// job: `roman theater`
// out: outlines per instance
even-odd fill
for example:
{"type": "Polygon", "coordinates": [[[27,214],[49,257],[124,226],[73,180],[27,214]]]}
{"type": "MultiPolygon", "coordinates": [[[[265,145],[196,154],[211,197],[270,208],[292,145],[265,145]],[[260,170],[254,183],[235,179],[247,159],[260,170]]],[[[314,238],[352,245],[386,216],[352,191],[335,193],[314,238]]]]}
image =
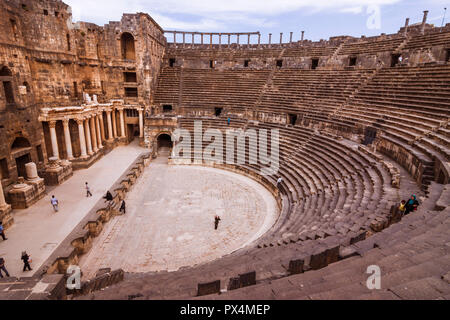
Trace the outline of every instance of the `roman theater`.
{"type": "Polygon", "coordinates": [[[0,240],[0,255],[10,275],[0,278],[0,300],[122,299],[127,300],[171,299],[289,300],[344,299],[450,299],[450,24],[438,27],[427,22],[428,10],[417,24],[399,15],[398,32],[370,37],[333,36],[327,40],[311,41],[302,29],[280,35],[251,32],[229,33],[164,30],[148,13],[124,14],[120,20],[103,25],[73,21],[71,8],[60,0],[0,0],[0,218],[7,240],[0,240]],[[413,194],[420,205],[406,216],[399,208],[402,200],[408,201],[413,194]],[[368,280],[374,267],[381,272],[381,286],[372,288],[368,280]],[[30,255],[32,271],[23,271],[22,251],[30,255]],[[58,200],[58,211],[51,206],[52,195],[58,200]]]}

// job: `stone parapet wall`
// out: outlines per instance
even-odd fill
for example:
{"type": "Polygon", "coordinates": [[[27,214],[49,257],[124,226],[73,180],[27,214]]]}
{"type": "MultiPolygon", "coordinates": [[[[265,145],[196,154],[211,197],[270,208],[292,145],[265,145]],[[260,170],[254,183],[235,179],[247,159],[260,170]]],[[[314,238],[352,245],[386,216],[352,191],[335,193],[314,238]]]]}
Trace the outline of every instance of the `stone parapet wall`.
{"type": "Polygon", "coordinates": [[[109,190],[113,196],[113,201],[106,203],[104,199],[99,200],[98,202],[69,235],[59,246],[41,267],[38,273],[49,274],[66,274],[67,268],[71,265],[77,265],[79,261],[79,257],[89,251],[92,245],[93,238],[98,236],[103,229],[103,225],[116,215],[120,214],[119,210],[121,202],[136,180],[142,173],[145,166],[149,165],[150,154],[146,154],[138,157],[134,162],[114,184],[109,190]]]}

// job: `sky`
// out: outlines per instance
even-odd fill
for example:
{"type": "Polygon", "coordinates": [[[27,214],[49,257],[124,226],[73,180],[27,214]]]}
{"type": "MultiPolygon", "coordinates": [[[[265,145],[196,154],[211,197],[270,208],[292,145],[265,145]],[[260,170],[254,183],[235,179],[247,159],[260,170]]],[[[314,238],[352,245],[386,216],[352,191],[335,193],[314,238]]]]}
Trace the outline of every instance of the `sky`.
{"type": "MultiPolygon", "coordinates": [[[[281,32],[283,32],[283,42],[289,42],[290,32],[293,32],[293,40],[298,41],[301,36],[301,31],[305,30],[305,39],[316,41],[342,35],[347,35],[356,37],[395,33],[404,25],[406,18],[410,17],[410,24],[422,22],[423,10],[429,10],[428,23],[441,27],[446,7],[445,24],[450,22],[450,0],[220,0],[88,0],[62,0],[72,7],[73,21],[84,21],[103,25],[111,21],[120,21],[123,13],[146,12],[165,30],[212,32],[261,32],[261,43],[268,43],[268,34],[272,33],[272,43],[279,42],[281,32]]],[[[172,43],[173,35],[166,33],[167,40],[172,43]]],[[[186,37],[186,41],[191,42],[190,38],[186,37]]],[[[182,41],[179,35],[177,42],[182,41]]],[[[253,43],[258,40],[254,37],[253,43]]]]}

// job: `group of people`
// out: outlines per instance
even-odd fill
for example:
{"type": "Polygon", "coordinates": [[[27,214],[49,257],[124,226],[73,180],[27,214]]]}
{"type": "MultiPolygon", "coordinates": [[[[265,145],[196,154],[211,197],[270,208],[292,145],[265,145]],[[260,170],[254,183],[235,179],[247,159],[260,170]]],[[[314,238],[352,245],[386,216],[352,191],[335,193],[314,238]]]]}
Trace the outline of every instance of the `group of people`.
{"type": "MultiPolygon", "coordinates": [[[[32,270],[30,263],[31,263],[30,255],[25,251],[23,251],[21,257],[24,264],[23,271],[32,270]]],[[[3,272],[8,277],[10,276],[5,266],[5,259],[2,257],[0,257],[0,278],[3,278],[3,272]]],[[[59,200],[52,194],[50,201],[53,208],[54,212],[59,212],[59,200]]],[[[0,220],[0,235],[4,241],[7,240],[2,222],[0,220]]],[[[92,197],[92,195],[88,182],[85,182],[86,197],[92,197]]],[[[105,202],[114,200],[112,194],[108,191],[106,195],[102,198],[106,199],[105,202]]],[[[125,213],[125,201],[123,200],[120,207],[119,211],[125,213]]]]}
{"type": "Polygon", "coordinates": [[[402,216],[406,215],[413,211],[416,211],[419,205],[416,195],[411,195],[411,198],[408,200],[402,200],[399,206],[399,211],[400,211],[402,216]]]}
{"type": "MultiPolygon", "coordinates": [[[[29,270],[30,272],[32,269],[30,265],[31,262],[30,255],[28,255],[26,251],[23,251],[21,257],[23,261],[24,264],[23,271],[29,270]]],[[[3,278],[2,271],[4,272],[7,277],[9,277],[9,274],[5,266],[5,259],[2,257],[0,257],[0,278],[3,278]]],[[[4,241],[7,240],[4,229],[2,220],[1,222],[0,220],[0,234],[4,241]]]]}
{"type": "MultiPolygon", "coordinates": [[[[109,202],[113,201],[113,197],[109,190],[103,198],[104,200],[105,198],[105,202],[109,202]]],[[[125,200],[122,200],[121,206],[120,207],[119,212],[123,212],[124,215],[126,212],[126,205],[125,200]]]]}
{"type": "MultiPolygon", "coordinates": [[[[24,264],[23,268],[23,272],[28,271],[26,270],[30,271],[32,270],[30,263],[33,261],[29,258],[32,257],[25,251],[23,251],[21,256],[21,260],[22,260],[24,264]]],[[[0,278],[3,278],[3,274],[4,272],[6,277],[10,277],[10,275],[5,265],[5,259],[2,257],[0,257],[0,278]]]]}

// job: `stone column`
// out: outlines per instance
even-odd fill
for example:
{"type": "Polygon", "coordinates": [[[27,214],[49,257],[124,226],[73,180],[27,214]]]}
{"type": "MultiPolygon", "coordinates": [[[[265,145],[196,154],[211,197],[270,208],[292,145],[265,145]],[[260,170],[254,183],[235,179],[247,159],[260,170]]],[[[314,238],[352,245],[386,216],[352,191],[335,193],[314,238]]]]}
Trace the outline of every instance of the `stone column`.
{"type": "Polygon", "coordinates": [[[424,12],[423,19],[421,27],[421,32],[423,35],[425,31],[425,27],[427,19],[428,13],[430,11],[426,10],[424,12]]]}
{"type": "Polygon", "coordinates": [[[81,158],[83,158],[87,157],[86,144],[85,134],[84,131],[84,120],[82,119],[77,119],[76,121],[78,125],[79,137],[81,154],[81,158]]]}
{"type": "Polygon", "coordinates": [[[241,35],[237,34],[237,43],[239,46],[240,42],[240,40],[239,42],[240,38],[240,36],[241,35]]]}
{"type": "Polygon", "coordinates": [[[250,45],[251,36],[252,35],[248,34],[248,45],[250,45]]]}
{"type": "Polygon", "coordinates": [[[405,25],[404,30],[405,28],[404,33],[405,37],[407,35],[410,19],[411,18],[406,18],[405,25]]]}
{"type": "Polygon", "coordinates": [[[204,34],[202,32],[201,35],[201,42],[202,46],[204,43],[203,38],[204,34]]]}
{"type": "Polygon", "coordinates": [[[280,33],[280,45],[282,45],[283,35],[283,33],[280,33]]]}
{"type": "Polygon", "coordinates": [[[68,160],[72,160],[74,159],[73,154],[71,140],[69,125],[69,119],[65,119],[64,121],[63,119],[64,134],[66,150],[67,150],[67,158],[68,160]]]}
{"type": "Polygon", "coordinates": [[[38,178],[39,178],[37,171],[37,168],[35,163],[34,162],[30,162],[26,164],[25,163],[25,167],[27,176],[27,180],[34,180],[38,178]]]}
{"type": "Polygon", "coordinates": [[[112,114],[112,120],[113,124],[112,122],[113,128],[113,137],[116,138],[117,138],[118,134],[117,133],[117,123],[116,114],[116,110],[113,109],[112,114]]]}
{"type": "Polygon", "coordinates": [[[125,130],[124,114],[124,110],[122,109],[119,110],[120,118],[121,134],[121,138],[125,138],[126,137],[125,130]]]}
{"type": "MultiPolygon", "coordinates": [[[[6,213],[10,211],[11,207],[10,205],[6,203],[3,191],[3,188],[0,180],[0,214],[2,214],[6,213]]],[[[5,220],[4,223],[6,222],[5,220]]]]}
{"type": "Polygon", "coordinates": [[[211,32],[210,37],[210,47],[212,47],[212,42],[213,36],[211,32]]]}
{"type": "Polygon", "coordinates": [[[183,48],[185,45],[185,34],[183,31],[183,48]]]}
{"type": "Polygon", "coordinates": [[[221,41],[222,35],[223,34],[219,33],[219,48],[221,48],[221,41]]]}
{"type": "Polygon", "coordinates": [[[305,31],[301,31],[301,40],[303,43],[304,39],[304,35],[305,31]]]}
{"type": "Polygon", "coordinates": [[[174,37],[174,41],[175,47],[177,42],[176,37],[176,32],[173,32],[174,37]]]}
{"type": "Polygon", "coordinates": [[[230,45],[231,41],[230,43],[231,36],[232,35],[228,34],[228,47],[230,47],[230,45]]]}
{"type": "Polygon", "coordinates": [[[99,116],[98,114],[95,118],[96,120],[97,136],[98,144],[98,148],[101,149],[103,148],[102,141],[102,136],[100,122],[99,116]]]}
{"type": "Polygon", "coordinates": [[[55,157],[59,159],[59,152],[57,139],[56,132],[56,121],[50,121],[49,124],[50,129],[51,141],[53,153],[53,157],[55,157]]]}
{"type": "Polygon", "coordinates": [[[140,137],[143,138],[144,136],[144,127],[143,114],[143,110],[141,109],[139,109],[139,123],[140,137]]]}
{"type": "Polygon", "coordinates": [[[101,140],[101,141],[105,141],[106,140],[104,124],[103,116],[103,112],[100,112],[98,116],[98,119],[100,124],[101,140]]]}
{"type": "Polygon", "coordinates": [[[108,141],[112,142],[114,138],[113,137],[112,123],[111,116],[111,111],[108,110],[107,113],[107,117],[108,133],[108,141]]]}
{"type": "Polygon", "coordinates": [[[86,139],[87,151],[88,155],[92,155],[93,153],[91,139],[91,135],[89,123],[89,118],[86,118],[84,122],[84,124],[85,128],[84,128],[86,139]]]}
{"type": "Polygon", "coordinates": [[[261,34],[258,34],[258,48],[260,46],[261,34]]]}
{"type": "Polygon", "coordinates": [[[195,35],[196,34],[192,33],[192,46],[194,46],[195,40],[195,35]]]}
{"type": "Polygon", "coordinates": [[[292,44],[293,38],[293,32],[290,32],[290,44],[292,44]]]}
{"type": "Polygon", "coordinates": [[[271,45],[271,39],[272,35],[273,34],[269,33],[269,48],[271,45]]]}
{"type": "Polygon", "coordinates": [[[90,119],[90,123],[91,137],[92,142],[93,150],[95,153],[98,152],[97,136],[96,131],[95,119],[93,115],[90,119]]]}

